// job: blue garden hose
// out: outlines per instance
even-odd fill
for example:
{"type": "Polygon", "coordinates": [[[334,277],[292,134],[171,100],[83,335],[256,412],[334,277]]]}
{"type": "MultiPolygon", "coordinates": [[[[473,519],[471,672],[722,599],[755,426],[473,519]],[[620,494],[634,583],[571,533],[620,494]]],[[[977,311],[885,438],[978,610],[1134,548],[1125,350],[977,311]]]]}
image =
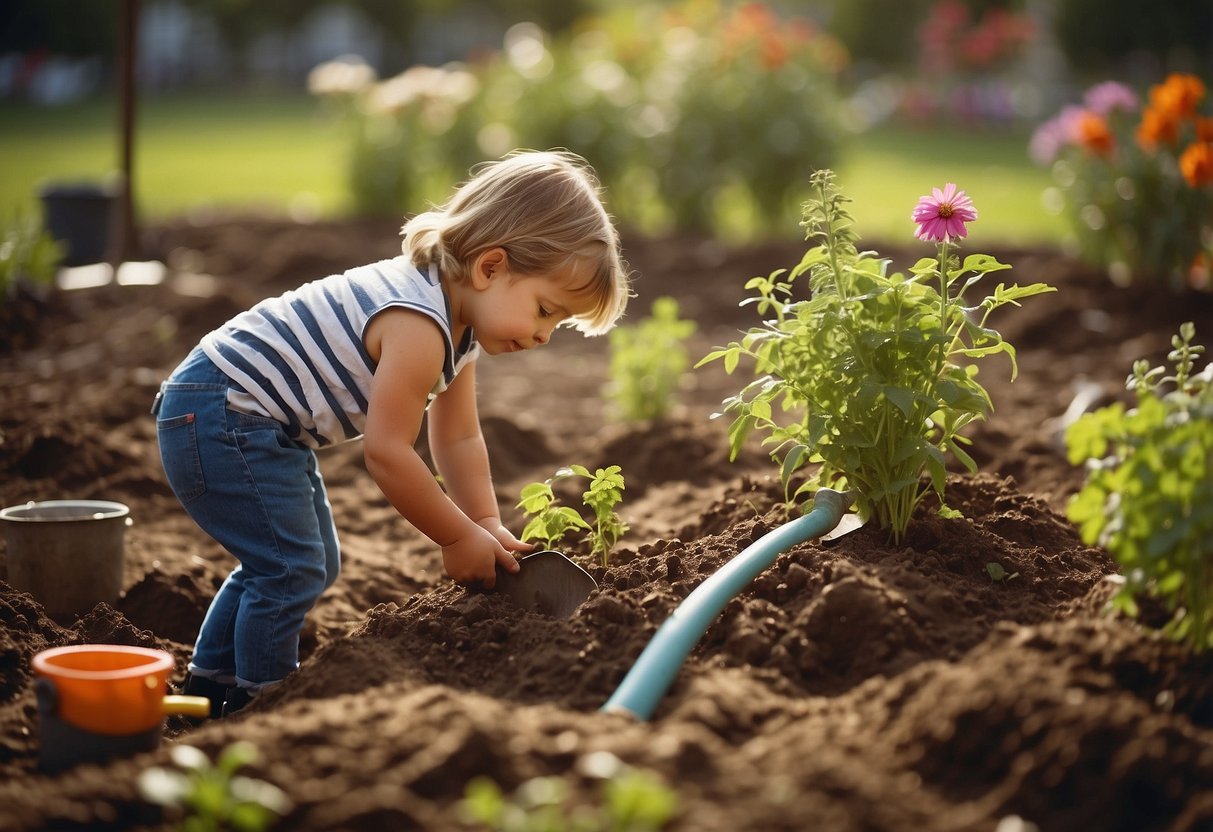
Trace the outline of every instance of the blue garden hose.
{"type": "Polygon", "coordinates": [[[659,629],[614,693],[600,710],[604,712],[626,712],[642,720],[649,719],[661,698],[670,686],[690,651],[731,599],[741,592],[785,551],[798,544],[825,535],[838,525],[851,502],[850,494],[821,488],[815,493],[813,510],[777,528],[753,542],[690,593],[659,629]]]}

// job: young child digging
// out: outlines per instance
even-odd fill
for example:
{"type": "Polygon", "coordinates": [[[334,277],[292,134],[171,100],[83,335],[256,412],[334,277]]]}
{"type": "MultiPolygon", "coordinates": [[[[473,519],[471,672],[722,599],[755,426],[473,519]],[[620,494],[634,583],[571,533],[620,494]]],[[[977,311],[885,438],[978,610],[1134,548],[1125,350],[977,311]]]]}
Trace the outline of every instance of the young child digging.
{"type": "Polygon", "coordinates": [[[239,561],[212,601],[197,637],[185,692],[211,698],[213,717],[233,712],[297,667],[299,637],[306,614],[339,574],[338,537],[314,449],[363,437],[366,468],[394,508],[441,549],[445,571],[455,582],[494,586],[495,563],[516,572],[515,552],[531,549],[502,526],[476,406],[476,358],[545,345],[561,323],[593,336],[611,328],[623,312],[630,292],[617,233],[599,198],[599,184],[586,162],[567,152],[527,152],[480,165],[441,208],[418,214],[404,225],[403,255],[325,278],[262,302],[205,336],[163,384],[154,404],[161,457],[168,482],[192,519],[239,561]],[[413,447],[426,412],[429,447],[446,492],[413,447]]]}

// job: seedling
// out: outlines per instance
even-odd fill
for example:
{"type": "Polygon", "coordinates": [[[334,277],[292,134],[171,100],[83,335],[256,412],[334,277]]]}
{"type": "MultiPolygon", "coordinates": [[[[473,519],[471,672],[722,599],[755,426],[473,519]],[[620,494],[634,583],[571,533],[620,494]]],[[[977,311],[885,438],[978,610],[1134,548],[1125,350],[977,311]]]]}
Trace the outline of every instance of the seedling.
{"type": "Polygon", "coordinates": [[[264,781],[235,774],[239,769],[256,761],[259,752],[250,742],[238,741],[226,747],[214,765],[203,751],[188,745],[175,745],[169,754],[177,768],[152,767],[141,772],[138,779],[139,789],[145,799],[173,810],[183,816],[180,828],[186,832],[211,832],[228,829],[255,832],[269,828],[276,819],[292,810],[292,802],[278,787],[264,781]]]}
{"type": "Polygon", "coordinates": [[[465,818],[497,832],[658,832],[678,813],[678,796],[651,772],[630,768],[619,763],[614,772],[601,780],[601,806],[568,807],[570,792],[568,784],[560,777],[537,777],[522,783],[512,796],[507,797],[496,783],[485,777],[474,778],[466,787],[461,809],[465,818]]]}
{"type": "Polygon", "coordinates": [[[988,562],[985,566],[987,573],[994,582],[1004,583],[1019,577],[1019,572],[1008,573],[1002,565],[996,562],[988,562]]]}
{"type": "Polygon", "coordinates": [[[1068,429],[1066,438],[1070,462],[1087,464],[1087,481],[1068,506],[1068,516],[1078,525],[1085,542],[1102,546],[1119,561],[1126,579],[1112,606],[1134,617],[1140,612],[1135,597],[1142,593],[1161,598],[1173,614],[1163,632],[1201,652],[1213,645],[1213,363],[1195,374],[1193,365],[1205,348],[1194,344],[1194,323],[1182,324],[1168,357],[1174,370],[1168,375],[1165,367],[1150,368],[1145,360],[1136,361],[1125,386],[1137,396],[1137,407],[1127,411],[1119,402],[1083,416],[1068,429]]]}
{"type": "Polygon", "coordinates": [[[556,546],[566,533],[575,529],[587,530],[585,541],[591,543],[591,554],[599,556],[604,567],[608,564],[610,554],[618,540],[629,527],[615,511],[615,507],[622,499],[622,492],[625,486],[620,467],[616,465],[597,469],[592,473],[584,466],[572,465],[557,470],[553,476],[542,482],[528,484],[522,489],[517,507],[531,518],[523,529],[522,539],[540,541],[550,548],[556,546]],[[573,476],[589,479],[589,488],[582,495],[584,504],[594,513],[594,523],[590,524],[572,507],[559,505],[551,486],[554,482],[573,476]]]}
{"type": "Polygon", "coordinates": [[[662,418],[669,412],[680,380],[691,365],[685,342],[695,331],[696,323],[679,319],[679,305],[672,297],[659,297],[653,303],[651,315],[635,324],[615,328],[609,334],[611,351],[609,394],[619,415],[628,422],[662,418]]]}
{"type": "Polygon", "coordinates": [[[763,441],[779,464],[788,501],[823,486],[856,492],[857,508],[900,542],[917,506],[931,489],[937,495],[943,516],[959,516],[944,503],[947,452],[971,472],[978,466],[962,446],[971,442],[960,431],[993,409],[987,392],[977,380],[974,360],[1003,352],[1011,359],[1012,379],[1016,372],[1014,348],[987,324],[992,310],[1053,289],[1041,283],[1024,286],[998,284],[989,296],[970,306],[963,295],[986,274],[1010,268],[989,255],[973,254],[958,261],[955,240],[965,235],[964,223],[977,219],[971,202],[952,185],[922,200],[914,213],[919,238],[938,242],[938,258],[922,258],[906,274],[888,272],[889,261],[856,249],[857,237],[831,170],[813,174],[811,199],[803,206],[806,237],[819,241],[790,272],[781,269],[746,283],[759,314],[769,318],[735,342],[711,352],[699,364],[720,360],[731,374],[744,356],[753,361],[757,378],[724,402],[723,413],[734,417],[727,433],[733,458],[754,430],[767,434],[763,441]],[[813,463],[819,466],[801,486],[788,493],[795,474],[813,463]],[[798,280],[807,275],[811,296],[805,301],[792,297],[798,280]]]}

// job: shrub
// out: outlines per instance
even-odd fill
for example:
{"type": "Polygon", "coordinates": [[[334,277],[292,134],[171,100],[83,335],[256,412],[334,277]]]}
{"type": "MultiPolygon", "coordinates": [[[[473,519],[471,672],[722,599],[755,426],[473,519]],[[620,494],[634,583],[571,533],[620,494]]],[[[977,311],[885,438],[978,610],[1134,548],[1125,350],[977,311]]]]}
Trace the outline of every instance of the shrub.
{"type": "Polygon", "coordinates": [[[1213,363],[1194,373],[1195,360],[1204,348],[1191,343],[1196,331],[1191,322],[1182,325],[1168,357],[1174,368],[1168,376],[1164,367],[1150,369],[1147,361],[1136,361],[1126,385],[1137,397],[1137,407],[1127,410],[1120,402],[1082,416],[1066,432],[1069,461],[1088,464],[1087,481],[1068,506],[1069,517],[1079,525],[1084,542],[1105,547],[1122,566],[1126,581],[1112,603],[1133,617],[1139,612],[1135,596],[1145,593],[1161,598],[1173,615],[1164,632],[1200,651],[1213,646],[1213,363]]]}
{"type": "Polygon", "coordinates": [[[1174,74],[1150,89],[1145,106],[1131,89],[1115,82],[1105,82],[1088,89],[1081,105],[1068,106],[1036,130],[1029,150],[1038,163],[1050,165],[1056,185],[1046,196],[1055,209],[1068,215],[1082,258],[1095,265],[1108,268],[1112,278],[1123,283],[1135,278],[1163,283],[1176,290],[1188,285],[1210,288],[1213,252],[1213,105],[1202,81],[1194,75],[1174,74]]]}
{"type": "Polygon", "coordinates": [[[728,437],[734,458],[751,432],[758,430],[780,466],[786,491],[796,474],[812,462],[820,466],[788,499],[823,486],[853,489],[859,510],[900,541],[918,504],[933,489],[945,515],[956,515],[944,502],[946,451],[972,472],[977,466],[960,445],[970,442],[960,432],[971,422],[985,417],[993,406],[977,378],[973,360],[1003,352],[1011,358],[1013,377],[1015,351],[987,322],[994,309],[1052,289],[1040,283],[1024,286],[998,284],[991,295],[970,306],[963,295],[987,273],[1010,268],[981,253],[957,260],[955,239],[966,235],[965,223],[977,218],[971,201],[953,185],[922,199],[914,213],[919,238],[938,242],[938,258],[921,258],[907,274],[888,272],[889,261],[856,249],[857,238],[831,171],[814,173],[811,198],[803,206],[806,237],[819,241],[790,272],[781,269],[746,283],[759,314],[773,316],[747,332],[741,340],[712,351],[699,364],[720,360],[733,373],[742,357],[753,360],[757,378],[724,403],[723,413],[733,415],[728,437]],[[805,300],[792,296],[802,276],[807,276],[811,295],[805,300]]]}
{"type": "Polygon", "coordinates": [[[533,23],[511,27],[498,54],[443,68],[413,67],[395,78],[377,82],[363,70],[348,72],[349,63],[324,65],[312,73],[311,91],[335,100],[351,129],[351,187],[362,210],[396,213],[419,210],[419,202],[436,199],[475,162],[521,147],[569,149],[588,159],[611,194],[612,210],[622,221],[646,231],[723,228],[740,223],[753,229],[795,216],[795,197],[803,189],[787,172],[831,164],[837,147],[838,99],[835,80],[847,57],[837,42],[802,18],[781,18],[761,2],[732,6],[709,0],[688,0],[670,5],[631,7],[577,22],[569,33],[554,37],[533,23]]]}

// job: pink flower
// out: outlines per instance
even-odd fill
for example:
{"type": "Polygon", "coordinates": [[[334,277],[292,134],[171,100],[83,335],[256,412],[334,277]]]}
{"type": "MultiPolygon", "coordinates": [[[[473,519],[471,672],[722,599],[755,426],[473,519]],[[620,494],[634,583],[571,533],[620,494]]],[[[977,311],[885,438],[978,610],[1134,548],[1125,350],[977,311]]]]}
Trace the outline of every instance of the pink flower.
{"type": "Polygon", "coordinates": [[[953,183],[947,183],[942,191],[934,187],[931,195],[921,197],[912,213],[912,218],[919,226],[915,234],[918,239],[941,242],[946,242],[968,236],[965,223],[977,220],[977,212],[970,198],[953,183]]]}

